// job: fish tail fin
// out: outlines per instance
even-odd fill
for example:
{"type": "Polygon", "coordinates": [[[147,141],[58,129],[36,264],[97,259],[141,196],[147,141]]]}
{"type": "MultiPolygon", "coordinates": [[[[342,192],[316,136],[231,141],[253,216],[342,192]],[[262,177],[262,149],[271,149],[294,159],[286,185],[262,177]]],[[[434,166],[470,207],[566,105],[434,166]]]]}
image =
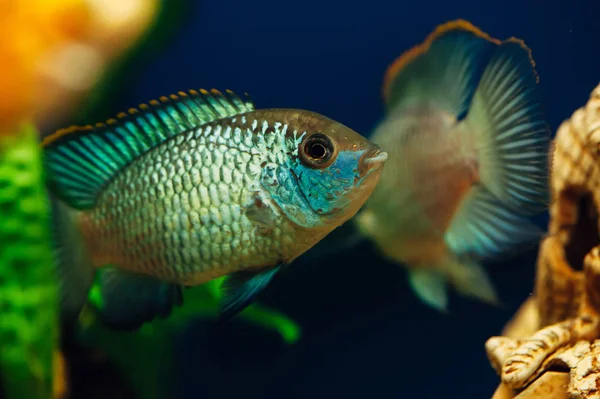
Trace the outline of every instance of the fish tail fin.
{"type": "Polygon", "coordinates": [[[473,97],[471,105],[464,122],[464,128],[474,142],[480,182],[497,198],[504,204],[523,215],[531,215],[544,211],[549,205],[549,191],[548,162],[551,140],[549,128],[546,122],[542,104],[541,94],[537,86],[538,80],[530,50],[522,41],[513,38],[505,41],[496,49],[486,67],[473,97]]]}
{"type": "Polygon", "coordinates": [[[61,320],[70,323],[76,321],[85,304],[95,276],[95,270],[85,248],[81,234],[75,222],[76,212],[59,200],[52,198],[52,235],[55,257],[55,262],[59,287],[61,320]]]}

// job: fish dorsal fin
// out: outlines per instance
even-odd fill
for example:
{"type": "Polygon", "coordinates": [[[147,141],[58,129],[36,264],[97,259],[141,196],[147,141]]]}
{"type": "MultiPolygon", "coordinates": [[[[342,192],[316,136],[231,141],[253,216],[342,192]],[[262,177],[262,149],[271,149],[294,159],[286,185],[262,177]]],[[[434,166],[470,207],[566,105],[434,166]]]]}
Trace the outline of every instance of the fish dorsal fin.
{"type": "Polygon", "coordinates": [[[43,140],[45,166],[49,184],[54,194],[71,206],[78,209],[88,209],[94,206],[101,191],[119,172],[141,155],[174,136],[217,120],[253,111],[255,107],[248,96],[244,100],[228,89],[224,94],[213,88],[210,92],[201,88],[199,92],[192,90],[151,101],[107,121],[96,125],[74,126],[60,130],[43,140]]]}
{"type": "Polygon", "coordinates": [[[422,43],[405,52],[390,65],[386,72],[383,87],[383,94],[388,110],[401,106],[415,103],[432,105],[449,113],[458,119],[466,113],[486,61],[486,55],[500,43],[467,21],[463,20],[454,20],[438,26],[422,43]]]}

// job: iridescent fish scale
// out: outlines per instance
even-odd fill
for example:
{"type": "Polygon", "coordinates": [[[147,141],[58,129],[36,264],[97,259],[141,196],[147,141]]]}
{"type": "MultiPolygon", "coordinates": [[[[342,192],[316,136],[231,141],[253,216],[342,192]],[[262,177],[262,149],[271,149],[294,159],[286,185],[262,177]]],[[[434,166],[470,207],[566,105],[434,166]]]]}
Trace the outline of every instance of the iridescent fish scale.
{"type": "Polygon", "coordinates": [[[230,272],[231,265],[240,265],[247,261],[258,267],[273,264],[277,257],[285,258],[291,239],[291,227],[284,218],[277,218],[274,227],[266,234],[258,230],[255,224],[245,216],[245,209],[254,202],[263,166],[279,168],[287,161],[286,149],[290,143],[286,143],[287,125],[280,123],[270,125],[265,121],[247,121],[245,117],[231,119],[222,125],[212,124],[175,137],[145,154],[120,173],[101,195],[96,208],[86,212],[81,222],[88,232],[91,251],[98,266],[108,263],[117,264],[122,268],[150,274],[165,280],[193,284],[230,272]]]}

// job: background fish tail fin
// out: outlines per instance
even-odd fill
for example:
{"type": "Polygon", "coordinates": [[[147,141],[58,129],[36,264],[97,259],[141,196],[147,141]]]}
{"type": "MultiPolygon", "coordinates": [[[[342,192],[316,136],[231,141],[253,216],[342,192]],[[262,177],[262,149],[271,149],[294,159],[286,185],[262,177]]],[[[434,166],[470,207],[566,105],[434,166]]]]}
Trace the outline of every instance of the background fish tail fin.
{"type": "Polygon", "coordinates": [[[497,46],[498,42],[465,20],[455,20],[441,25],[427,37],[423,43],[407,51],[391,64],[386,73],[383,90],[388,109],[407,106],[414,104],[429,104],[450,114],[459,119],[466,113],[477,85],[478,79],[484,66],[485,56],[497,46]]]}
{"type": "Polygon", "coordinates": [[[87,300],[88,294],[94,280],[95,270],[85,248],[80,232],[75,223],[75,212],[59,200],[51,197],[52,207],[52,237],[53,241],[60,299],[60,312],[62,320],[68,323],[75,322],[87,300]]]}
{"type": "Polygon", "coordinates": [[[480,80],[465,121],[467,131],[472,134],[475,142],[480,179],[493,195],[515,210],[524,215],[539,213],[547,208],[549,200],[548,161],[550,146],[550,132],[545,119],[540,92],[537,86],[537,77],[530,51],[523,42],[516,39],[509,39],[501,44],[493,54],[480,80]]]}

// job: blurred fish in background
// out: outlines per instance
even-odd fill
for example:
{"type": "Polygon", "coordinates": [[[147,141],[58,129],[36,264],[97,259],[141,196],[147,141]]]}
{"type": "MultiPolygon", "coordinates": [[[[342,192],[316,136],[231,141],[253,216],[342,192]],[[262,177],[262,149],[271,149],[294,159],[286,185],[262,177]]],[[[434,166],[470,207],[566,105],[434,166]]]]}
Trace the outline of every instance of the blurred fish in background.
{"type": "Polygon", "coordinates": [[[527,218],[545,211],[549,202],[548,163],[551,135],[546,122],[538,80],[530,50],[520,39],[512,38],[502,41],[493,38],[465,20],[454,20],[438,26],[422,43],[405,52],[387,68],[383,88],[386,115],[369,137],[389,152],[389,159],[374,193],[356,217],[336,230],[303,257],[303,261],[313,261],[369,239],[386,258],[407,267],[409,285],[424,304],[440,311],[448,311],[448,283],[461,294],[495,305],[500,304],[496,292],[481,263],[505,260],[537,243],[543,231],[527,218]]]}
{"type": "MultiPolygon", "coordinates": [[[[125,381],[139,398],[171,398],[169,369],[165,370],[164,379],[156,378],[157,365],[170,363],[173,354],[171,349],[173,338],[194,316],[216,320],[220,295],[216,286],[222,282],[220,278],[184,294],[186,304],[175,311],[172,318],[148,324],[138,331],[120,335],[99,323],[97,311],[104,299],[96,282],[90,293],[89,302],[67,345],[70,351],[65,358],[59,347],[58,292],[49,235],[49,210],[40,155],[40,136],[70,121],[85,123],[103,117],[118,92],[115,88],[158,47],[164,46],[172,32],[176,30],[190,3],[183,0],[169,0],[169,8],[163,0],[20,0],[0,2],[0,62],[3,66],[0,76],[0,86],[4,94],[0,102],[0,241],[0,350],[1,397],[10,399],[63,397],[69,393],[70,375],[81,371],[80,367],[98,369],[115,362],[125,381]],[[90,351],[70,350],[79,343],[89,347],[90,351]],[[78,365],[74,370],[68,366],[73,360],[78,365]]],[[[240,314],[240,319],[279,333],[286,343],[294,343],[300,336],[299,326],[282,315],[253,303],[240,314]]],[[[85,388],[90,398],[95,393],[120,397],[116,381],[93,381],[94,386],[85,388]]]]}
{"type": "Polygon", "coordinates": [[[479,262],[499,259],[537,242],[542,231],[526,217],[545,211],[548,204],[548,157],[550,138],[530,50],[521,40],[513,38],[502,41],[493,38],[465,20],[456,20],[439,26],[421,44],[406,52],[388,68],[383,88],[387,116],[375,129],[371,139],[390,152],[390,163],[383,173],[380,183],[362,211],[354,220],[359,231],[371,240],[385,256],[408,267],[410,286],[425,303],[439,310],[447,310],[447,281],[460,293],[493,304],[498,304],[497,294],[479,262]]]}

